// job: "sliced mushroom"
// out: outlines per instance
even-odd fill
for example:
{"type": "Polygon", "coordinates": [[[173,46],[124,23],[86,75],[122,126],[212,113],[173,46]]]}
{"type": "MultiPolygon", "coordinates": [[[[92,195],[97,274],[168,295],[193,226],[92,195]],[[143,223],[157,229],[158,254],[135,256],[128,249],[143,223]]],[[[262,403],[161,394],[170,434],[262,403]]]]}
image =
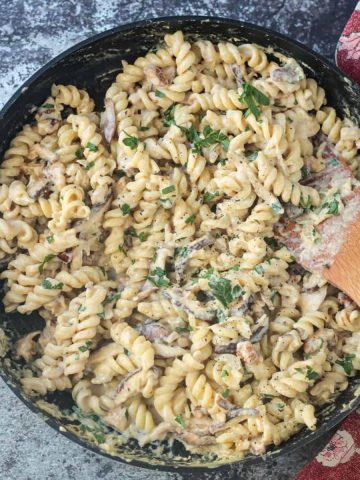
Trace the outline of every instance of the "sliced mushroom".
{"type": "Polygon", "coordinates": [[[243,86],[244,82],[240,67],[236,64],[232,64],[231,67],[232,70],[235,76],[236,82],[238,87],[239,87],[243,86]]]}
{"type": "Polygon", "coordinates": [[[158,322],[153,322],[152,320],[148,319],[141,325],[140,330],[141,334],[148,340],[152,342],[154,342],[159,339],[162,338],[167,337],[170,333],[169,329],[165,326],[158,322]]]}
{"type": "Polygon", "coordinates": [[[270,77],[273,81],[278,82],[284,82],[294,84],[298,82],[304,78],[304,74],[303,70],[297,62],[293,59],[289,59],[288,63],[282,67],[275,69],[270,73],[270,77]]]}
{"type": "Polygon", "coordinates": [[[175,263],[175,273],[177,282],[180,284],[183,278],[186,265],[189,259],[193,253],[214,243],[216,238],[209,234],[195,240],[181,250],[182,253],[178,255],[177,259],[175,263]]]}
{"type": "Polygon", "coordinates": [[[200,302],[194,299],[189,298],[189,293],[184,293],[180,288],[174,287],[162,291],[163,296],[171,301],[175,309],[180,309],[192,315],[196,318],[200,320],[211,321],[216,318],[216,311],[207,309],[201,306],[200,302]]]}
{"type": "Polygon", "coordinates": [[[257,409],[251,408],[237,408],[230,410],[227,414],[227,420],[229,420],[233,418],[241,416],[248,417],[255,417],[260,415],[259,411],[257,409]]]}
{"type": "Polygon", "coordinates": [[[267,333],[269,328],[269,319],[266,314],[263,314],[260,318],[257,324],[257,328],[250,338],[250,342],[252,343],[256,343],[260,341],[267,333]]]}
{"type": "Polygon", "coordinates": [[[109,98],[105,98],[105,110],[101,117],[101,126],[103,133],[105,139],[108,144],[110,144],[112,139],[114,136],[116,129],[116,115],[114,101],[109,98]]]}
{"type": "Polygon", "coordinates": [[[57,257],[65,263],[70,263],[72,258],[72,257],[71,253],[63,252],[57,254],[57,257]]]}
{"type": "Polygon", "coordinates": [[[262,356],[258,353],[250,341],[240,341],[242,342],[238,342],[236,349],[236,355],[246,363],[250,364],[254,364],[258,363],[262,360],[262,356]]]}
{"type": "Polygon", "coordinates": [[[27,191],[29,195],[32,199],[36,200],[41,197],[45,197],[48,195],[49,191],[50,182],[46,179],[44,175],[38,176],[40,177],[31,176],[29,182],[27,186],[27,191]]]}
{"type": "Polygon", "coordinates": [[[109,193],[108,196],[103,203],[99,204],[95,204],[91,209],[90,214],[88,218],[75,222],[74,229],[76,233],[80,233],[80,238],[85,239],[94,232],[98,232],[99,228],[98,226],[102,224],[102,220],[104,215],[108,209],[112,199],[111,193],[109,193]]]}
{"type": "Polygon", "coordinates": [[[251,305],[254,301],[254,297],[251,295],[246,299],[240,298],[239,302],[233,306],[230,310],[230,316],[243,316],[249,309],[251,305]]]}
{"type": "Polygon", "coordinates": [[[151,82],[153,86],[161,86],[165,87],[169,85],[170,83],[170,79],[172,72],[173,71],[163,69],[155,65],[151,64],[150,64],[144,67],[144,73],[148,78],[151,82]]]}
{"type": "Polygon", "coordinates": [[[216,345],[214,348],[214,352],[218,354],[231,353],[235,353],[236,351],[237,346],[237,342],[232,342],[225,345],[216,345]]]}

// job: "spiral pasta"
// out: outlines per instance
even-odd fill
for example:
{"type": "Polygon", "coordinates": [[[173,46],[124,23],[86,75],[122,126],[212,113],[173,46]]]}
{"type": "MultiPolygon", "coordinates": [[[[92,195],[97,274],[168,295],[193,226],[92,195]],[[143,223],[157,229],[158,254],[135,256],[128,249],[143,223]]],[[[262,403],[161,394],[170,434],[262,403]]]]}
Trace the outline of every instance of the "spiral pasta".
{"type": "Polygon", "coordinates": [[[152,442],[177,439],[195,453],[216,453],[219,459],[240,458],[250,452],[263,455],[270,444],[279,445],[303,427],[316,429],[316,407],[330,402],[360,369],[360,308],[317,274],[305,272],[279,238],[279,225],[289,216],[301,217],[295,228],[312,247],[322,240],[318,236],[323,221],[342,212],[344,202],[356,183],[348,181],[327,191],[314,186],[313,175],[323,176],[329,153],[344,160],[355,175],[359,172],[360,129],[350,120],[338,118],[335,109],[328,105],[325,92],[314,79],[308,78],[295,60],[252,44],[215,43],[201,39],[192,44],[180,31],[166,34],[163,45],[130,63],[126,61],[105,94],[104,112],[94,112],[95,102],[80,86],[55,84],[32,120],[11,140],[0,169],[0,261],[6,266],[0,274],[5,283],[4,311],[28,314],[38,310],[46,322],[43,331],[28,332],[16,342],[15,350],[26,362],[21,381],[26,395],[42,395],[58,390],[71,390],[81,431],[89,433],[105,448],[110,427],[121,437],[120,443],[134,437],[141,446],[152,442]],[[303,222],[306,214],[314,221],[310,226],[303,222]]]}

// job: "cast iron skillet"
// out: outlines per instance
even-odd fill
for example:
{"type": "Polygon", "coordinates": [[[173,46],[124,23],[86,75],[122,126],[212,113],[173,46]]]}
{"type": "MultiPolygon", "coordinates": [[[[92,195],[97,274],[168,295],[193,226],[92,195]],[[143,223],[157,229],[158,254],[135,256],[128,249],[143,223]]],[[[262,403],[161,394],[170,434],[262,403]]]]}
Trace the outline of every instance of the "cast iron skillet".
{"type": "MultiPolygon", "coordinates": [[[[217,42],[222,41],[251,42],[273,48],[295,58],[302,63],[307,75],[316,79],[326,90],[328,101],[342,115],[347,106],[356,121],[360,119],[360,89],[324,58],[298,43],[270,30],[247,23],[223,18],[201,17],[172,17],[141,21],[115,28],[78,44],[55,58],[29,79],[11,98],[0,113],[0,158],[13,137],[23,124],[32,119],[33,106],[41,104],[48,94],[53,83],[74,84],[87,90],[96,101],[98,111],[103,108],[104,93],[120,69],[120,59],[131,62],[162,41],[164,33],[182,29],[191,40],[201,37],[217,42]]],[[[46,401],[58,407],[58,416],[47,413],[43,405],[36,404],[36,399],[26,398],[19,385],[18,370],[24,366],[15,356],[11,346],[19,336],[42,327],[43,321],[36,313],[24,317],[18,313],[8,314],[2,311],[0,318],[0,326],[10,338],[9,347],[5,356],[0,359],[0,374],[11,389],[30,409],[45,419],[46,423],[58,430],[61,426],[67,429],[63,434],[88,449],[106,456],[111,456],[87,438],[81,438],[70,431],[77,423],[66,416],[74,404],[68,392],[57,392],[46,397],[46,401]]],[[[205,471],[210,467],[228,469],[230,464],[219,466],[216,460],[188,454],[177,441],[172,448],[167,448],[161,455],[149,446],[140,448],[135,441],[131,441],[118,449],[112,459],[143,467],[169,471],[205,471]]],[[[266,456],[283,455],[298,447],[303,446],[331,429],[360,403],[355,391],[360,385],[359,376],[350,380],[349,388],[338,397],[335,403],[320,410],[318,429],[314,432],[304,429],[279,447],[272,449],[266,456]]],[[[252,464],[262,462],[262,457],[249,456],[242,460],[242,464],[252,464]]]]}

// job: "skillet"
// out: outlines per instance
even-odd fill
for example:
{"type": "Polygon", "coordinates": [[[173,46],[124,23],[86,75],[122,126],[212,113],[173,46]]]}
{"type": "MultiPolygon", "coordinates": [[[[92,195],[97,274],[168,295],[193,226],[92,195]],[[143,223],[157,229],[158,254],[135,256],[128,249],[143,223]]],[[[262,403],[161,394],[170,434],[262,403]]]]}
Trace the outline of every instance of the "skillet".
{"type": "MultiPolygon", "coordinates": [[[[354,83],[326,59],[297,42],[273,31],[247,23],[225,18],[189,16],[152,19],[128,24],[110,30],[79,43],[58,56],[33,75],[10,99],[0,113],[0,159],[11,140],[24,123],[31,121],[34,105],[40,105],[49,93],[52,83],[73,84],[87,90],[96,102],[96,110],[102,110],[104,94],[120,69],[122,59],[132,62],[162,41],[163,34],[181,29],[191,41],[202,38],[215,42],[222,41],[253,43],[272,48],[296,59],[303,67],[306,75],[316,79],[326,92],[329,105],[333,106],[340,116],[350,113],[355,122],[360,123],[360,87],[354,83]]],[[[35,312],[28,316],[17,313],[6,314],[0,305],[0,327],[6,334],[5,348],[0,336],[0,375],[12,390],[27,407],[44,419],[46,423],[89,450],[112,458],[117,461],[156,470],[175,471],[187,475],[191,472],[199,473],[215,467],[218,472],[230,469],[230,462],[234,463],[234,458],[226,464],[226,459],[219,463],[216,458],[189,454],[179,442],[155,449],[151,446],[140,447],[134,439],[109,452],[103,450],[88,436],[84,436],[79,432],[78,423],[69,413],[74,405],[69,392],[57,392],[48,394],[43,401],[28,397],[20,390],[19,373],[25,364],[16,357],[12,346],[18,338],[26,333],[43,328],[43,320],[35,312]]],[[[280,446],[271,448],[264,457],[250,455],[239,461],[243,466],[262,462],[266,458],[284,455],[298,447],[302,447],[329,431],[360,404],[360,375],[349,380],[349,388],[336,398],[334,403],[323,407],[318,412],[318,428],[314,432],[304,429],[280,446]]]]}

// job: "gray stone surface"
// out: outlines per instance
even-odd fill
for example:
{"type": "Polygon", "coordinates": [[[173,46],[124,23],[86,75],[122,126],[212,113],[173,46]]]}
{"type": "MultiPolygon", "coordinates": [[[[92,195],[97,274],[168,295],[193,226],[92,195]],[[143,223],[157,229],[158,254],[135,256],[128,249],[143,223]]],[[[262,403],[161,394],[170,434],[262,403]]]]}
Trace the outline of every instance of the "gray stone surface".
{"type": "MultiPolygon", "coordinates": [[[[53,57],[78,41],[122,23],[155,16],[194,14],[206,14],[236,18],[273,28],[292,37],[322,53],[332,60],[338,36],[357,2],[353,0],[259,0],[242,1],[234,0],[173,0],[0,0],[0,107],[24,80],[53,57]]],[[[179,475],[152,471],[123,465],[96,455],[69,441],[46,425],[17,399],[0,379],[0,479],[5,480],[93,480],[97,479],[158,480],[188,478],[179,475]]],[[[244,469],[237,467],[225,474],[220,474],[223,480],[245,478],[249,480],[284,480],[293,479],[300,468],[316,454],[326,442],[327,436],[319,441],[284,458],[266,462],[258,466],[244,469]]],[[[210,472],[205,475],[196,475],[196,479],[216,479],[216,473],[210,472]]]]}

